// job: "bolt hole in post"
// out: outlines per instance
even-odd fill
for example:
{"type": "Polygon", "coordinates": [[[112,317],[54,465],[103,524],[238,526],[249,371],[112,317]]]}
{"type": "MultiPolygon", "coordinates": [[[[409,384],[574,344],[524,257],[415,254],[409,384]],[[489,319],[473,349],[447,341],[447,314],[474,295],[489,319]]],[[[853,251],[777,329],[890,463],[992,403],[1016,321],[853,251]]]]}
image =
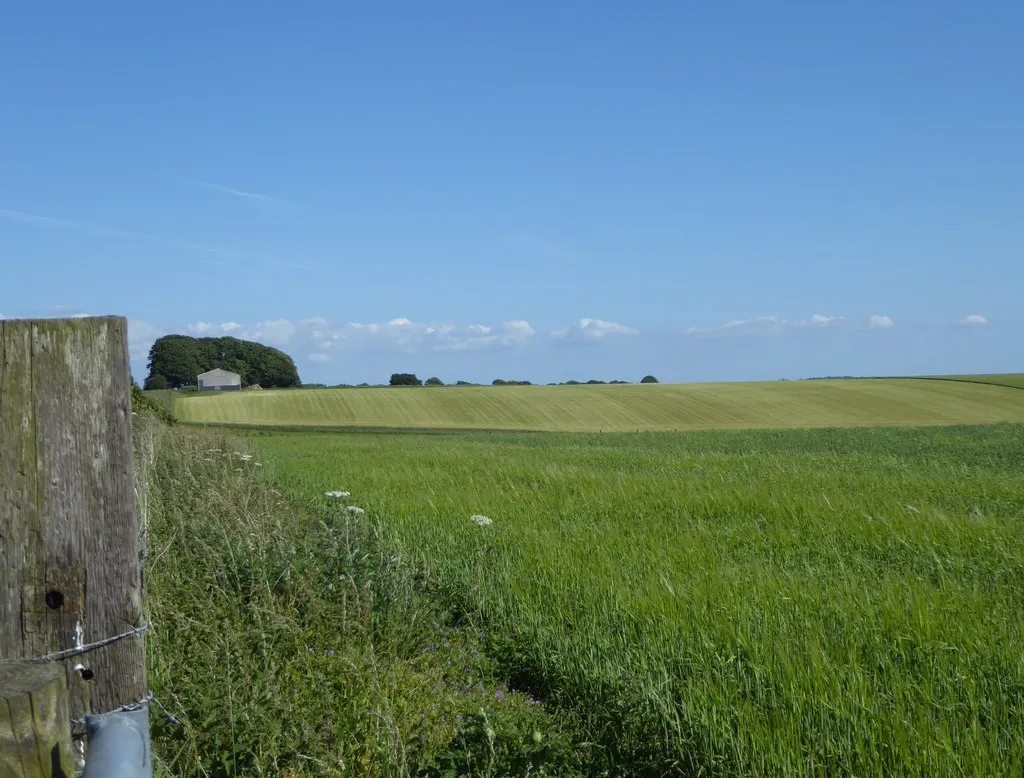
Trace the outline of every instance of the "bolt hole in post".
{"type": "Polygon", "coordinates": [[[59,609],[64,606],[65,599],[64,594],[58,590],[54,589],[47,592],[45,596],[45,601],[48,608],[55,610],[59,609]]]}

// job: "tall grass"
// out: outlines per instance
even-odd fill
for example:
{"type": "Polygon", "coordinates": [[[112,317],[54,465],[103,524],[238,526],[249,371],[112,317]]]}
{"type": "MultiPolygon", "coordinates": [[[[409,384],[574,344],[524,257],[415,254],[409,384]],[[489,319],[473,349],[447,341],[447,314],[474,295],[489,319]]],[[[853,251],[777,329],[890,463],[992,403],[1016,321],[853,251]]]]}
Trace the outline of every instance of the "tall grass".
{"type": "MultiPolygon", "coordinates": [[[[402,556],[385,550],[360,516],[341,501],[326,499],[323,488],[297,495],[282,494],[263,475],[263,464],[232,438],[203,431],[163,427],[139,415],[135,439],[137,488],[148,548],[145,572],[149,618],[154,625],[147,640],[150,686],[179,723],[170,722],[153,711],[153,733],[159,774],[182,776],[344,776],[573,775],[583,753],[539,702],[500,683],[493,663],[481,649],[480,634],[420,593],[402,556]]],[[[336,490],[346,468],[320,475],[336,490]]]]}
{"type": "Polygon", "coordinates": [[[1007,425],[981,428],[829,430],[617,435],[488,435],[434,436],[298,434],[252,435],[253,444],[268,454],[276,478],[298,492],[322,491],[344,472],[346,484],[364,496],[383,545],[415,563],[426,591],[488,629],[487,650],[513,684],[576,716],[586,738],[597,745],[591,768],[622,775],[1020,776],[1024,770],[1024,449],[1024,427],[1007,425]],[[472,513],[492,518],[490,528],[470,523],[472,513]]]}

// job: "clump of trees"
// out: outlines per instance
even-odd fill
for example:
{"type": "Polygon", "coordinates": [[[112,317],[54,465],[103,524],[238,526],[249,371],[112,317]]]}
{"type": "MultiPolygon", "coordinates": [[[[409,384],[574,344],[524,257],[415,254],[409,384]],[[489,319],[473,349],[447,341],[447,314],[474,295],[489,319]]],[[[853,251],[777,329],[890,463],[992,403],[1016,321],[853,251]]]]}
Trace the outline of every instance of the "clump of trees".
{"type": "Polygon", "coordinates": [[[389,383],[389,386],[422,386],[423,382],[414,374],[410,373],[396,373],[391,375],[389,383]]]}
{"type": "Polygon", "coordinates": [[[646,375],[641,379],[640,383],[644,384],[659,383],[658,379],[652,375],[646,375]]]}
{"type": "Polygon", "coordinates": [[[148,365],[149,372],[144,385],[146,389],[177,389],[195,384],[198,375],[211,369],[220,368],[238,373],[244,386],[256,384],[266,388],[300,386],[301,382],[293,359],[282,351],[265,345],[228,336],[199,338],[182,335],[167,335],[156,340],[149,352],[148,365]]]}
{"type": "Polygon", "coordinates": [[[523,381],[500,379],[501,378],[492,380],[492,385],[497,386],[528,386],[533,384],[529,381],[523,381]]]}

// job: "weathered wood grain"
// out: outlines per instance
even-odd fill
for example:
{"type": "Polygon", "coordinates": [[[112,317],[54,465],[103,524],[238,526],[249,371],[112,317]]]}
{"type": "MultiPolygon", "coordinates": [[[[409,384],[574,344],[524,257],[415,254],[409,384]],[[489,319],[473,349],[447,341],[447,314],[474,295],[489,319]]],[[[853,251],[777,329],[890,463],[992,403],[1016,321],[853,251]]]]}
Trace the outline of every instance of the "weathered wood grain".
{"type": "Polygon", "coordinates": [[[64,670],[58,663],[19,662],[0,662],[0,778],[69,778],[73,774],[67,694],[64,670]]]}
{"type": "MultiPolygon", "coordinates": [[[[0,567],[0,659],[31,658],[74,647],[77,635],[87,644],[130,630],[143,622],[139,540],[132,473],[131,402],[126,320],[115,316],[78,319],[9,321],[0,324],[0,567]]],[[[141,699],[146,692],[143,636],[139,635],[65,660],[71,718],[80,718],[86,711],[103,712],[141,699]]]]}
{"type": "Polygon", "coordinates": [[[36,644],[32,633],[27,634],[22,621],[22,586],[42,585],[45,522],[41,512],[37,466],[35,409],[32,401],[31,366],[31,327],[25,322],[0,321],[0,658],[17,659],[45,647],[40,643],[36,644]]]}

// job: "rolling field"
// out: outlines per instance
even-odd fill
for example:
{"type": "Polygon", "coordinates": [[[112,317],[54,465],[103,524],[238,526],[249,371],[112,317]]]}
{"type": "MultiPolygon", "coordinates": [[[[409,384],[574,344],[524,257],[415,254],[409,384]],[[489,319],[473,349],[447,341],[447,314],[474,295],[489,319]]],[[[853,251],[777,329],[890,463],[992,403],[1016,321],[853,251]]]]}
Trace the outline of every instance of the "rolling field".
{"type": "Polygon", "coordinates": [[[989,384],[1024,389],[1024,374],[1019,373],[1017,374],[990,374],[960,375],[930,376],[927,378],[955,381],[989,384]]]}
{"type": "Polygon", "coordinates": [[[575,432],[681,430],[719,428],[828,427],[904,425],[981,424],[1000,422],[1024,422],[1024,392],[979,383],[896,379],[795,382],[538,387],[460,387],[368,389],[281,390],[181,397],[174,403],[177,416],[187,422],[285,426],[318,426],[421,429],[538,430],[575,432]]]}
{"type": "MultiPolygon", "coordinates": [[[[344,435],[327,433],[251,431],[248,442],[263,453],[264,476],[313,501],[329,490],[350,489],[394,557],[420,570],[420,585],[488,635],[486,649],[514,688],[532,693],[553,710],[569,712],[599,755],[593,774],[623,775],[1020,776],[1024,762],[1024,426],[607,434],[344,435]],[[469,520],[478,513],[494,522],[481,528],[469,520]]],[[[1020,414],[1016,391],[954,382],[864,381],[771,386],[557,389],[404,390],[217,397],[194,408],[245,409],[247,419],[292,424],[326,410],[336,422],[353,423],[379,399],[404,410],[377,409],[373,422],[480,425],[481,412],[448,406],[461,396],[478,400],[493,424],[572,426],[643,416],[649,424],[751,424],[799,418],[805,424],[884,418],[890,422],[1020,414]],[[567,419],[547,418],[557,403],[568,403],[567,419]],[[642,399],[632,416],[619,399],[642,399]]]]}

